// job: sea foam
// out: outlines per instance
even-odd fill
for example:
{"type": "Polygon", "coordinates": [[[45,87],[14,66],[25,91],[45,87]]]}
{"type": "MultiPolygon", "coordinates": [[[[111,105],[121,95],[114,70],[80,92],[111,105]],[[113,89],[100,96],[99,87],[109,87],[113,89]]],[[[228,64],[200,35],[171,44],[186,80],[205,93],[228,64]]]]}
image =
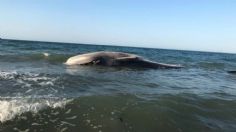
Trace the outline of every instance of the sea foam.
{"type": "MultiPolygon", "coordinates": [[[[0,96],[0,122],[4,122],[13,119],[17,116],[23,114],[21,113],[30,112],[37,113],[38,111],[48,107],[52,108],[61,107],[65,106],[66,104],[69,100],[68,99],[52,98],[55,97],[54,92],[52,87],[57,79],[56,77],[50,77],[42,74],[28,73],[20,73],[16,71],[0,71],[0,81],[4,81],[8,83],[12,83],[13,86],[16,86],[16,92],[15,94],[13,93],[0,96]],[[39,90],[40,91],[37,87],[44,87],[44,92],[39,95],[38,94],[39,90]]],[[[2,88],[5,89],[7,88],[2,88]]]]}
{"type": "Polygon", "coordinates": [[[4,122],[15,118],[17,116],[23,114],[21,113],[29,112],[36,113],[40,110],[50,107],[51,108],[56,108],[60,107],[60,108],[64,107],[67,103],[71,101],[72,100],[66,99],[41,99],[23,98],[17,98],[5,99],[5,98],[0,100],[0,122],[4,122]]]}

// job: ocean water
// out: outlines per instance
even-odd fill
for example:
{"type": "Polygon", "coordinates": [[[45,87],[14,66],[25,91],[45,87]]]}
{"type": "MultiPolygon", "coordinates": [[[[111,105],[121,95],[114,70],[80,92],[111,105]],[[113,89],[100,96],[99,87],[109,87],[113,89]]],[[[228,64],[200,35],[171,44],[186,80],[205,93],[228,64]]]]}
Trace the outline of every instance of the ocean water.
{"type": "Polygon", "coordinates": [[[236,54],[231,54],[184,51],[157,49],[91,45],[26,41],[7,40],[0,40],[0,131],[7,132],[17,131],[22,132],[46,131],[57,132],[156,132],[197,132],[201,131],[206,132],[236,132],[236,75],[227,73],[228,70],[236,70],[236,54]],[[68,57],[83,53],[97,51],[101,50],[126,52],[140,55],[151,60],[165,63],[178,64],[185,66],[183,69],[155,69],[135,68],[113,67],[91,66],[67,66],[63,64],[68,57]]]}

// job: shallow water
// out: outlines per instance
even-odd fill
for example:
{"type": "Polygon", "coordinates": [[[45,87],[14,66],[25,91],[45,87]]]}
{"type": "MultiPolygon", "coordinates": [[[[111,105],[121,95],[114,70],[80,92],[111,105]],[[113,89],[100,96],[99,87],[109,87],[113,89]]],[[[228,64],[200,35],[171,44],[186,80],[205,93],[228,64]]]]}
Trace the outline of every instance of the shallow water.
{"type": "Polygon", "coordinates": [[[0,131],[59,131],[118,132],[131,132],[182,131],[186,132],[193,131],[236,131],[236,75],[227,73],[227,71],[236,70],[236,54],[231,54],[198,52],[156,49],[122,47],[56,43],[7,40],[1,40],[0,46],[0,131]],[[67,58],[76,54],[102,50],[115,51],[120,51],[137,54],[158,62],[180,64],[186,67],[182,69],[158,69],[160,70],[138,68],[88,66],[66,66],[63,64],[67,58]]]}

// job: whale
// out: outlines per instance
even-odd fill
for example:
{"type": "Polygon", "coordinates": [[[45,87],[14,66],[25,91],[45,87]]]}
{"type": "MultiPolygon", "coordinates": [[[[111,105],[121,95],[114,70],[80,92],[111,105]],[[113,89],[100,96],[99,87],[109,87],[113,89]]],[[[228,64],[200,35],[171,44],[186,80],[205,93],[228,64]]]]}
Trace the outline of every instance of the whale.
{"type": "Polygon", "coordinates": [[[99,52],[91,52],[83,54],[76,55],[69,58],[68,57],[67,61],[63,64],[71,66],[72,65],[92,65],[111,66],[115,66],[132,67],[151,68],[161,68],[165,69],[170,68],[182,68],[184,67],[180,65],[170,64],[160,63],[149,60],[137,55],[128,53],[120,52],[101,51],[97,51],[99,52]]]}

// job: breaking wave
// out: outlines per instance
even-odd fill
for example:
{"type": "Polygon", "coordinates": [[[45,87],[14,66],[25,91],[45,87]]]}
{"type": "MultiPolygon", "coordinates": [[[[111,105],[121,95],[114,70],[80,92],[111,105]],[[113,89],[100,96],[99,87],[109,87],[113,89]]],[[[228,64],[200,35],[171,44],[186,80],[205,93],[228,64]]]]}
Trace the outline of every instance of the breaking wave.
{"type": "MultiPolygon", "coordinates": [[[[8,87],[10,87],[16,91],[20,92],[19,91],[19,88],[21,93],[27,93],[33,90],[37,91],[37,87],[42,88],[42,87],[49,88],[51,87],[49,86],[54,86],[55,82],[59,79],[56,77],[54,77],[42,74],[30,73],[20,73],[15,71],[9,72],[4,71],[0,71],[0,81],[3,82],[4,82],[10,86],[8,87]]],[[[6,88],[0,88],[1,91],[4,91],[5,89],[6,88]]],[[[10,89],[6,89],[6,92],[8,90],[10,89]]]]}
{"type": "Polygon", "coordinates": [[[36,113],[41,110],[49,107],[52,108],[64,107],[67,103],[71,101],[72,100],[66,99],[58,99],[54,98],[50,99],[42,99],[26,98],[22,98],[16,97],[18,98],[14,98],[10,97],[12,98],[1,98],[0,101],[0,122],[4,122],[15,118],[17,116],[23,114],[21,113],[29,112],[36,113]]]}

